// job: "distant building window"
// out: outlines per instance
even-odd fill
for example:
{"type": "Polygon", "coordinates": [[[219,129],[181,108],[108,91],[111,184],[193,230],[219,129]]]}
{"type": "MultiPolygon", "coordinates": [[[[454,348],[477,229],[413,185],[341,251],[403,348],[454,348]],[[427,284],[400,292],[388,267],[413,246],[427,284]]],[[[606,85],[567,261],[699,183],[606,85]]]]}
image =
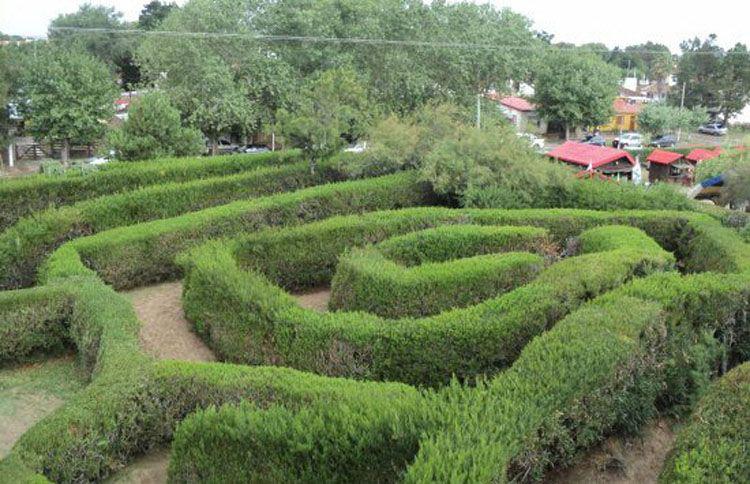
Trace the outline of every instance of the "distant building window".
{"type": "Polygon", "coordinates": [[[623,125],[624,117],[622,116],[617,116],[616,119],[616,124],[619,126],[623,125]]]}

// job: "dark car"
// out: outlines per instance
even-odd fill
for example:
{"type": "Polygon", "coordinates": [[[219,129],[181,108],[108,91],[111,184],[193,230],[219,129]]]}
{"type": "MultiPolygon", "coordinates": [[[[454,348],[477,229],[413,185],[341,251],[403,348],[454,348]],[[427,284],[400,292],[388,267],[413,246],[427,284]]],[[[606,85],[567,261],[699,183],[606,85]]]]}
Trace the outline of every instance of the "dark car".
{"type": "Polygon", "coordinates": [[[581,141],[582,143],[587,144],[599,146],[606,146],[606,141],[601,135],[595,134],[587,134],[581,141]]]}
{"type": "Polygon", "coordinates": [[[652,147],[665,148],[673,148],[676,146],[677,142],[676,136],[671,134],[667,134],[654,137],[648,145],[652,147]]]}

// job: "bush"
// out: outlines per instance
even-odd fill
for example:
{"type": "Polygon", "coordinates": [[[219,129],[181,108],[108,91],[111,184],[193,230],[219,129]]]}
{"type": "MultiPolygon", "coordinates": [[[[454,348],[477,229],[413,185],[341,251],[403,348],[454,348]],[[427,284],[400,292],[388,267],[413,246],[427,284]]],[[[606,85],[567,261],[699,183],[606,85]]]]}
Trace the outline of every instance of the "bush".
{"type": "Polygon", "coordinates": [[[88,199],[127,191],[146,186],[174,182],[184,182],[204,178],[234,174],[259,167],[280,165],[299,160],[300,153],[296,151],[287,151],[264,154],[241,155],[208,159],[203,157],[193,158],[163,159],[129,163],[110,163],[95,172],[82,176],[69,171],[63,176],[50,177],[39,175],[0,182],[0,205],[3,209],[0,213],[0,230],[7,228],[21,218],[37,211],[52,207],[58,207],[88,199]]]}
{"type": "Polygon", "coordinates": [[[747,424],[750,419],[750,361],[733,369],[712,385],[697,407],[688,424],[680,430],[675,445],[659,478],[659,482],[668,483],[724,482],[726,483],[745,482],[750,478],[750,460],[748,460],[748,442],[750,442],[750,428],[747,424]]]}
{"type": "MultiPolygon", "coordinates": [[[[378,245],[373,248],[353,250],[341,257],[331,284],[332,291],[329,305],[330,309],[363,310],[386,318],[417,317],[438,313],[451,308],[465,307],[504,293],[531,281],[545,265],[541,256],[520,252],[512,252],[504,254],[477,253],[464,245],[450,257],[450,250],[439,243],[421,246],[438,247],[439,257],[431,260],[424,250],[419,252],[420,265],[407,268],[389,259],[389,255],[397,251],[403,254],[405,246],[418,251],[420,246],[410,246],[402,235],[390,247],[390,251],[380,251],[378,245]]],[[[455,245],[461,235],[478,245],[485,241],[480,238],[491,234],[506,241],[512,237],[508,233],[514,228],[497,228],[502,236],[488,232],[492,227],[470,227],[450,227],[460,235],[452,239],[455,245]]],[[[427,230],[427,234],[415,233],[435,241],[439,240],[436,231],[442,235],[452,233],[444,228],[427,230]]],[[[506,249],[505,245],[499,244],[494,247],[495,252],[506,249]]],[[[536,229],[537,243],[539,235],[544,235],[544,231],[536,229]]]]}
{"type": "MultiPolygon", "coordinates": [[[[372,315],[343,312],[321,314],[299,308],[286,293],[256,272],[243,272],[234,260],[232,243],[212,243],[185,256],[180,261],[186,272],[184,295],[185,314],[221,358],[251,364],[273,363],[333,376],[389,380],[432,386],[443,384],[454,374],[463,379],[497,371],[510,365],[527,342],[588,299],[620,285],[631,277],[670,267],[674,263],[671,254],[648,244],[648,237],[638,229],[616,229],[612,238],[619,238],[623,230],[630,230],[641,235],[625,238],[618,248],[604,252],[587,254],[565,260],[548,268],[531,284],[466,309],[456,309],[428,318],[385,321],[372,315]]],[[[327,227],[339,241],[345,233],[339,223],[327,227]]],[[[291,254],[290,246],[278,246],[277,250],[291,254]]],[[[311,251],[318,245],[313,239],[308,241],[311,251]]],[[[357,229],[349,236],[357,241],[357,229]]],[[[295,271],[288,262],[284,270],[295,271]]],[[[325,257],[335,258],[336,254],[326,253],[325,257]]],[[[306,258],[295,259],[305,265],[306,258]]],[[[383,235],[382,226],[376,231],[383,235]]]]}
{"type": "Polygon", "coordinates": [[[167,96],[160,92],[155,91],[146,94],[133,104],[128,117],[121,127],[116,128],[108,134],[107,144],[114,150],[118,159],[129,161],[174,156],[188,156],[201,154],[205,147],[202,134],[199,130],[182,126],[179,111],[172,106],[167,96]]]}
{"type": "Polygon", "coordinates": [[[22,219],[0,235],[0,287],[9,288],[28,286],[33,282],[38,266],[49,253],[65,241],[78,236],[91,234],[112,228],[160,218],[170,217],[236,200],[301,188],[337,179],[337,173],[325,166],[312,175],[304,162],[285,166],[264,168],[229,176],[198,180],[185,183],[172,183],[147,187],[133,191],[80,202],[71,206],[47,210],[22,219]]]}
{"type": "MultiPolygon", "coordinates": [[[[128,288],[174,278],[181,272],[173,260],[178,253],[209,238],[224,237],[271,226],[292,225],[340,214],[357,213],[375,209],[385,209],[430,203],[432,194],[418,181],[413,173],[405,172],[395,175],[359,181],[329,184],[252,200],[240,201],[187,214],[177,217],[144,223],[129,227],[120,227],[69,242],[51,256],[41,272],[40,280],[44,281],[84,264],[117,288],[128,288]]],[[[322,176],[322,168],[317,175],[305,174],[306,177],[322,176]]]]}

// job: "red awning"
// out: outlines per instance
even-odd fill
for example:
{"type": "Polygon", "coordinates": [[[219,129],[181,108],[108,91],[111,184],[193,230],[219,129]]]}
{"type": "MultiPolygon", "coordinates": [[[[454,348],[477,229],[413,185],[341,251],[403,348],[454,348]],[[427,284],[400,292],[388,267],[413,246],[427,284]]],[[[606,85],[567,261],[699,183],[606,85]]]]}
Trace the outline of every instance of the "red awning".
{"type": "Polygon", "coordinates": [[[595,146],[572,141],[567,141],[562,145],[547,153],[547,156],[570,163],[582,166],[596,168],[621,159],[627,159],[631,165],[635,165],[635,160],[630,153],[615,148],[595,146]]]}
{"type": "Polygon", "coordinates": [[[658,149],[656,149],[648,156],[647,161],[659,164],[665,165],[669,165],[682,158],[683,156],[682,154],[674,152],[658,149]]]}

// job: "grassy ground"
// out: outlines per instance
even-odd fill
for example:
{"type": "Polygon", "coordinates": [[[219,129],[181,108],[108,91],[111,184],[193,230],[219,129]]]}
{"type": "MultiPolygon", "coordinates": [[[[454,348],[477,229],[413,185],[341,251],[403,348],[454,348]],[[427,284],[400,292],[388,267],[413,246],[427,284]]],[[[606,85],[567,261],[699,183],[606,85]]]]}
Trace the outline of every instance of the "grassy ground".
{"type": "Polygon", "coordinates": [[[0,370],[0,458],[5,457],[17,439],[36,422],[53,411],[85,386],[85,381],[72,355],[0,370]]]}

